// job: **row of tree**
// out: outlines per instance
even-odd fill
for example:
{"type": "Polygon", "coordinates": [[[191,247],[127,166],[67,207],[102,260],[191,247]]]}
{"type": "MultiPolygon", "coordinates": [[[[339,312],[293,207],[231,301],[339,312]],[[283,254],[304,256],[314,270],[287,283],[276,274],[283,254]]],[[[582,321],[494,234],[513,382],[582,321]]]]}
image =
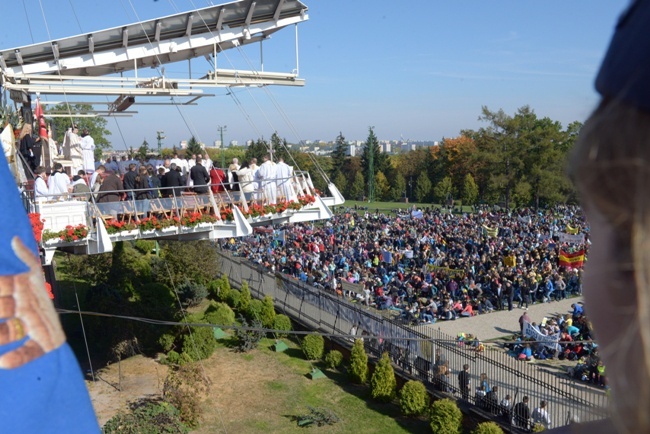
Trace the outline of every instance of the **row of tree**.
{"type": "Polygon", "coordinates": [[[448,203],[452,200],[462,200],[462,204],[499,203],[505,206],[540,206],[570,201],[575,198],[575,192],[565,173],[565,160],[582,126],[579,122],[572,123],[564,130],[561,124],[546,117],[539,119],[530,107],[524,106],[511,116],[501,110],[494,112],[483,106],[479,119],[488,125],[477,130],[464,130],[459,137],[443,139],[440,145],[390,156],[381,152],[373,128],[369,128],[369,134],[359,157],[346,157],[347,146],[344,136],[339,134],[332,157],[330,177],[348,199],[398,200],[405,197],[423,203],[448,203]]]}

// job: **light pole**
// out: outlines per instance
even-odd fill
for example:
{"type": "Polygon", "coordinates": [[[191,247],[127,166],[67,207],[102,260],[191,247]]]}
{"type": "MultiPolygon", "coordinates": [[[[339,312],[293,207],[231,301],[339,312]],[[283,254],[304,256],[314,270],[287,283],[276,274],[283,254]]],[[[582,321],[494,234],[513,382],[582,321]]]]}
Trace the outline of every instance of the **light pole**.
{"type": "Polygon", "coordinates": [[[225,168],[226,167],[225,160],[225,151],[224,149],[225,145],[223,139],[223,132],[227,130],[227,126],[223,125],[225,126],[218,126],[217,128],[220,133],[221,147],[220,151],[221,157],[221,168],[225,168]]]}
{"type": "Polygon", "coordinates": [[[157,131],[157,138],[158,154],[161,155],[162,141],[162,140],[166,138],[164,135],[164,131],[157,131]]]}

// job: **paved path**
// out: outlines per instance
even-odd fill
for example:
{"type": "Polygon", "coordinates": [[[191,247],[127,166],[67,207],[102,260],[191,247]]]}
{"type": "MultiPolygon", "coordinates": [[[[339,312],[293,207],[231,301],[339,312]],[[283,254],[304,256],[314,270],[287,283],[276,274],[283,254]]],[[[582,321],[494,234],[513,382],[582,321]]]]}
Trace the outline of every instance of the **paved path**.
{"type": "MultiPolygon", "coordinates": [[[[519,309],[515,307],[512,311],[498,311],[469,318],[460,318],[454,321],[439,321],[427,327],[432,327],[452,336],[456,336],[460,333],[470,333],[478,337],[482,340],[488,340],[497,338],[508,337],[515,333],[519,333],[519,319],[525,309],[519,309]]],[[[555,302],[554,301],[547,303],[538,303],[534,305],[530,305],[528,309],[528,314],[532,321],[540,323],[544,317],[551,317],[561,313],[568,313],[572,310],[571,304],[584,301],[581,296],[555,302]]]]}

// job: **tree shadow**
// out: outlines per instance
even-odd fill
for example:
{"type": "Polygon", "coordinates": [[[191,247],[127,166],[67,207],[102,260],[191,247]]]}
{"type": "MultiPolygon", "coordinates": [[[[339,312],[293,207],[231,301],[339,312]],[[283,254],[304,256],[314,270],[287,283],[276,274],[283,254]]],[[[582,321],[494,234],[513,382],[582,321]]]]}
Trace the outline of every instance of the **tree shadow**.
{"type": "Polygon", "coordinates": [[[518,330],[511,330],[500,327],[494,327],[495,330],[501,333],[508,334],[512,334],[510,335],[516,334],[520,334],[520,331],[518,330]]]}

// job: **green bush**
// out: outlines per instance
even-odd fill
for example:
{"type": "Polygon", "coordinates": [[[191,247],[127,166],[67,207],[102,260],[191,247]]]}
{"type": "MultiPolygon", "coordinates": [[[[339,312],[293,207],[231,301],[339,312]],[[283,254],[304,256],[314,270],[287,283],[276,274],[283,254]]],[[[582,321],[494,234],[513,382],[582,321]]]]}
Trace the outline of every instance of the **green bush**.
{"type": "Polygon", "coordinates": [[[341,352],[337,350],[332,350],[330,351],[329,351],[325,358],[325,362],[327,367],[331,369],[335,369],[339,367],[341,364],[343,360],[343,356],[341,352]]]}
{"type": "Polygon", "coordinates": [[[198,305],[208,296],[208,291],[205,285],[198,283],[192,281],[186,278],[177,288],[178,294],[181,304],[185,307],[193,307],[198,305]]]}
{"type": "Polygon", "coordinates": [[[535,423],[532,428],[532,432],[542,432],[546,430],[546,429],[542,424],[538,423],[535,423]]]}
{"type": "Polygon", "coordinates": [[[167,333],[166,333],[159,337],[158,342],[158,343],[164,352],[168,352],[173,349],[174,345],[176,339],[174,335],[167,333]]]}
{"type": "Polygon", "coordinates": [[[238,348],[239,352],[246,352],[256,348],[265,333],[261,331],[262,325],[258,319],[252,320],[251,327],[256,330],[245,330],[242,328],[250,326],[248,322],[241,314],[238,319],[242,327],[235,330],[235,336],[237,340],[238,348]]]}
{"type": "Polygon", "coordinates": [[[183,336],[182,351],[190,356],[193,361],[197,361],[205,359],[211,356],[217,346],[217,342],[214,337],[213,330],[211,327],[191,327],[191,335],[188,333],[183,336]]]}
{"type": "Polygon", "coordinates": [[[174,406],[169,403],[162,401],[145,400],[134,403],[130,405],[130,412],[126,413],[121,412],[107,421],[103,428],[102,432],[108,434],[118,433],[123,434],[148,434],[171,433],[185,434],[189,432],[189,428],[180,420],[180,412],[174,406]]]}
{"type": "Polygon", "coordinates": [[[394,399],[396,392],[396,386],[397,386],[394,372],[388,353],[383,353],[379,361],[376,366],[371,378],[371,394],[372,398],[382,402],[389,402],[394,399]]]}
{"type": "Polygon", "coordinates": [[[462,414],[455,401],[445,398],[434,402],[431,408],[430,415],[430,423],[433,433],[440,434],[457,434],[461,433],[462,414]]]}
{"type": "Polygon", "coordinates": [[[352,381],[359,384],[363,384],[367,381],[368,371],[368,358],[363,343],[363,339],[356,339],[351,352],[350,361],[349,375],[352,381]]]}
{"type": "Polygon", "coordinates": [[[229,278],[227,274],[223,274],[219,280],[220,281],[219,292],[219,300],[222,301],[227,301],[229,298],[230,293],[232,290],[232,288],[230,284],[229,278]]]}
{"type": "Polygon", "coordinates": [[[220,298],[221,279],[216,279],[209,282],[208,281],[207,287],[209,295],[212,299],[219,301],[225,301],[220,298]]]}
{"type": "Polygon", "coordinates": [[[245,313],[246,318],[251,321],[257,320],[262,324],[261,316],[263,307],[262,301],[256,299],[252,299],[249,304],[247,309],[245,313]]]}
{"type": "Polygon", "coordinates": [[[184,352],[180,354],[172,350],[167,355],[167,356],[161,359],[161,363],[166,365],[175,366],[173,365],[179,366],[193,362],[192,358],[188,354],[184,352]]]}
{"type": "MultiPolygon", "coordinates": [[[[288,332],[292,330],[292,325],[291,321],[289,317],[283,314],[278,314],[275,316],[273,328],[276,330],[286,331],[288,332]]],[[[278,337],[285,337],[288,335],[285,333],[278,333],[278,337]]]]}
{"type": "Polygon", "coordinates": [[[324,344],[325,346],[324,338],[320,335],[313,335],[311,334],[304,337],[301,343],[301,348],[307,360],[317,360],[321,359],[324,353],[324,344]]]}
{"type": "Polygon", "coordinates": [[[417,416],[423,414],[427,407],[429,402],[429,397],[425,386],[421,381],[410,380],[401,388],[399,395],[399,404],[403,415],[408,416],[417,416]]]}
{"type": "Polygon", "coordinates": [[[472,432],[472,434],[504,434],[504,432],[498,424],[490,421],[491,422],[485,422],[478,424],[476,428],[472,432]]]}
{"type": "Polygon", "coordinates": [[[273,328],[275,320],[276,314],[273,299],[271,296],[267,295],[262,299],[262,306],[260,315],[260,319],[262,323],[265,328],[273,328]]]}
{"type": "Polygon", "coordinates": [[[156,246],[156,242],[151,240],[139,239],[134,242],[134,246],[136,250],[145,255],[152,253],[156,246]]]}
{"type": "Polygon", "coordinates": [[[240,290],[240,295],[241,293],[239,308],[242,312],[247,312],[252,299],[248,283],[245,281],[243,281],[240,290]]]}
{"type": "Polygon", "coordinates": [[[229,326],[235,324],[235,313],[226,303],[211,302],[205,312],[204,317],[208,323],[216,325],[229,326]]]}
{"type": "Polygon", "coordinates": [[[239,309],[240,305],[241,294],[238,290],[234,289],[231,289],[228,293],[227,303],[231,308],[235,309],[239,309]]]}

